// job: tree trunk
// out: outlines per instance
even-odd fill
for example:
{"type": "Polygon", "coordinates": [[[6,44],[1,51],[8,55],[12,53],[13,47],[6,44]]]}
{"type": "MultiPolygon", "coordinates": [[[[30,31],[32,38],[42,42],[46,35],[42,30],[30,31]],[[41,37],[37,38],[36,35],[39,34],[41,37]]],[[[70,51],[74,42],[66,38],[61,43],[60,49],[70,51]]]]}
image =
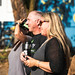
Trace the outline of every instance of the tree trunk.
{"type": "Polygon", "coordinates": [[[14,16],[15,21],[19,20],[20,19],[26,18],[29,12],[33,10],[34,10],[34,5],[35,1],[34,3],[35,0],[11,0],[12,4],[12,5],[14,16]]]}

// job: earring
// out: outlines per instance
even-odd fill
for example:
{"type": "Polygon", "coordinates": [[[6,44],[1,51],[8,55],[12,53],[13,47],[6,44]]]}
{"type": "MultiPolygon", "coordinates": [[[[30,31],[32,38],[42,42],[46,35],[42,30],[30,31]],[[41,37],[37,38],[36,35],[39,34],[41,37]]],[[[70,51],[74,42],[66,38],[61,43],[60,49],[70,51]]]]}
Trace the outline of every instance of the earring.
{"type": "Polygon", "coordinates": [[[39,24],[39,28],[40,30],[40,26],[39,24]]]}

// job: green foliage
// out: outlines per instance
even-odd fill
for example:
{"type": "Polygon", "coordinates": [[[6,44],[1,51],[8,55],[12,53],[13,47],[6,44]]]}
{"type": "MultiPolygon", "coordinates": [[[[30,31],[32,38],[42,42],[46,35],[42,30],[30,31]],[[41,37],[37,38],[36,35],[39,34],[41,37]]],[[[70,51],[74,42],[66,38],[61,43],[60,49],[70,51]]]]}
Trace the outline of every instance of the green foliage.
{"type": "Polygon", "coordinates": [[[3,50],[4,51],[0,52],[0,63],[2,63],[6,61],[7,60],[8,60],[9,51],[7,52],[3,50]]]}

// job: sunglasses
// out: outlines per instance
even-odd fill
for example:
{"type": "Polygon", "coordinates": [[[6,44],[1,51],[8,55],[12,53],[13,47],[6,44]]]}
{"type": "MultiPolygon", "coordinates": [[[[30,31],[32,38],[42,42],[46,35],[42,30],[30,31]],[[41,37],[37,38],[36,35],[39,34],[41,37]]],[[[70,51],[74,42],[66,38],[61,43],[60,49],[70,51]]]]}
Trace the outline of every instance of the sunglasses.
{"type": "Polygon", "coordinates": [[[43,20],[45,21],[40,21],[40,22],[39,26],[43,25],[41,24],[45,22],[50,22],[48,21],[43,20]]]}

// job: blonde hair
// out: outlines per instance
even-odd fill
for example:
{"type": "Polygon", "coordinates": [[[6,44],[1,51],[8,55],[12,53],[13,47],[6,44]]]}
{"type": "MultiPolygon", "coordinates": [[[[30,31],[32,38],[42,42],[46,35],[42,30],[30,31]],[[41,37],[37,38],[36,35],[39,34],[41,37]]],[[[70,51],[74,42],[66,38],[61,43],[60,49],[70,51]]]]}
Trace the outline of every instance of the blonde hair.
{"type": "Polygon", "coordinates": [[[69,42],[68,43],[69,40],[66,35],[64,29],[64,28],[61,21],[60,16],[59,18],[58,14],[51,12],[49,13],[44,13],[43,16],[45,20],[45,21],[49,21],[50,25],[49,23],[49,26],[47,34],[48,39],[50,36],[55,37],[60,41],[63,47],[64,52],[66,57],[67,69],[69,68],[70,64],[70,47],[68,47],[72,44],[69,42]]]}

